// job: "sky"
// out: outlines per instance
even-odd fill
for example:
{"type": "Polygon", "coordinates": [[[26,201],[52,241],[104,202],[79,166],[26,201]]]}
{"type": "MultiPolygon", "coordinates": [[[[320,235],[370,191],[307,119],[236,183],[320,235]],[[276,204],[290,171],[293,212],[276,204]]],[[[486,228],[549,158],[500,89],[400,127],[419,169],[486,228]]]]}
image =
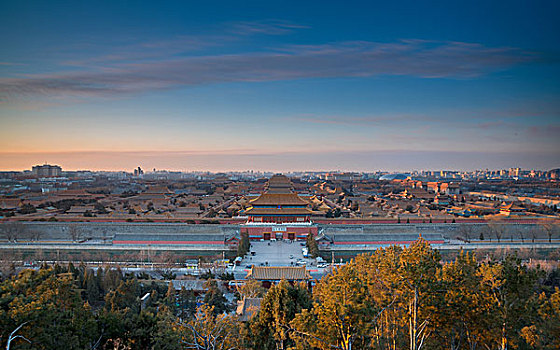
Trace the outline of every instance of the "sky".
{"type": "Polygon", "coordinates": [[[65,169],[128,170],[135,168],[192,171],[265,170],[282,172],[308,170],[375,171],[504,169],[514,167],[546,169],[560,168],[560,26],[558,1],[429,1],[324,1],[28,1],[1,1],[0,12],[0,170],[22,170],[41,163],[59,164],[65,169]]]}

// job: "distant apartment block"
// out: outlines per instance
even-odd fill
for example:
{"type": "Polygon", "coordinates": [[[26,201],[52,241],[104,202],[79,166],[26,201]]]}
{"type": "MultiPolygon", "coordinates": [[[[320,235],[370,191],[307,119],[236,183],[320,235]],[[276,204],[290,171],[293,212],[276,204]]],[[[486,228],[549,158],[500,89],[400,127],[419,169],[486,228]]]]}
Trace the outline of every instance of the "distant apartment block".
{"type": "Polygon", "coordinates": [[[135,168],[133,173],[135,177],[140,176],[144,174],[144,171],[140,168],[142,167],[138,167],[136,170],[135,168]]]}
{"type": "Polygon", "coordinates": [[[37,177],[43,178],[44,177],[56,177],[61,176],[62,170],[60,166],[56,165],[53,165],[45,164],[43,165],[37,165],[32,167],[32,174],[37,177]]]}

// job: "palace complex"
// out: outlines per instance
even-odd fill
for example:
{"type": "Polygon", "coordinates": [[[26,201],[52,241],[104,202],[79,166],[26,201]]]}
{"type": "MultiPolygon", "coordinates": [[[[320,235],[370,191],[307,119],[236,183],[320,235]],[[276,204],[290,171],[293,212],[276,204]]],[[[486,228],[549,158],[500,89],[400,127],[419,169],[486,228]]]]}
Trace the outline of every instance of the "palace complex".
{"type": "Polygon", "coordinates": [[[300,198],[298,194],[293,192],[293,187],[290,180],[285,175],[273,175],[268,182],[264,192],[257,198],[250,201],[251,207],[245,212],[248,216],[248,222],[269,223],[294,223],[292,222],[304,223],[310,221],[311,211],[308,207],[310,203],[300,198]]]}
{"type": "Polygon", "coordinates": [[[249,234],[250,239],[304,239],[310,233],[317,234],[317,228],[310,220],[312,211],[308,208],[310,203],[301,198],[294,190],[291,182],[285,175],[274,175],[268,181],[262,194],[249,202],[251,206],[245,211],[248,218],[247,222],[242,229],[249,234]]]}

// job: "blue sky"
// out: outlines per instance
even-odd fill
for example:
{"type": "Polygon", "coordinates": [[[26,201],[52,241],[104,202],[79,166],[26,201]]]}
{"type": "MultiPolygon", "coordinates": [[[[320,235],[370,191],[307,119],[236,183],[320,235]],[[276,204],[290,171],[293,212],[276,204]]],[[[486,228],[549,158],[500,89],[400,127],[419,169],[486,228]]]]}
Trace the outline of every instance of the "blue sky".
{"type": "Polygon", "coordinates": [[[22,1],[0,4],[2,53],[0,60],[0,169],[22,169],[47,161],[71,169],[126,169],[136,167],[182,170],[360,170],[463,169],[516,167],[549,169],[560,166],[560,45],[559,2],[550,1],[475,1],[462,4],[444,1],[427,5],[416,2],[227,2],[56,2],[22,1]]]}

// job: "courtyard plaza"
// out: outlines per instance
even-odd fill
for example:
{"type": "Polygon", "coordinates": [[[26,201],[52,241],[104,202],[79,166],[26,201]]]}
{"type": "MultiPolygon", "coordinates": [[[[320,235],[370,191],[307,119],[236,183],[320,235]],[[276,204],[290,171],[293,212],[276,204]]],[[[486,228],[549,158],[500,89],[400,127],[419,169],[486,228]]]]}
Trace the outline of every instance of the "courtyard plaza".
{"type": "Polygon", "coordinates": [[[251,265],[260,266],[295,266],[298,261],[305,263],[310,274],[315,278],[321,278],[329,268],[318,268],[315,259],[311,258],[304,258],[302,249],[306,247],[304,241],[280,241],[252,241],[250,252],[243,259],[240,266],[236,266],[229,271],[233,272],[236,279],[244,279],[249,271],[251,265]]]}

